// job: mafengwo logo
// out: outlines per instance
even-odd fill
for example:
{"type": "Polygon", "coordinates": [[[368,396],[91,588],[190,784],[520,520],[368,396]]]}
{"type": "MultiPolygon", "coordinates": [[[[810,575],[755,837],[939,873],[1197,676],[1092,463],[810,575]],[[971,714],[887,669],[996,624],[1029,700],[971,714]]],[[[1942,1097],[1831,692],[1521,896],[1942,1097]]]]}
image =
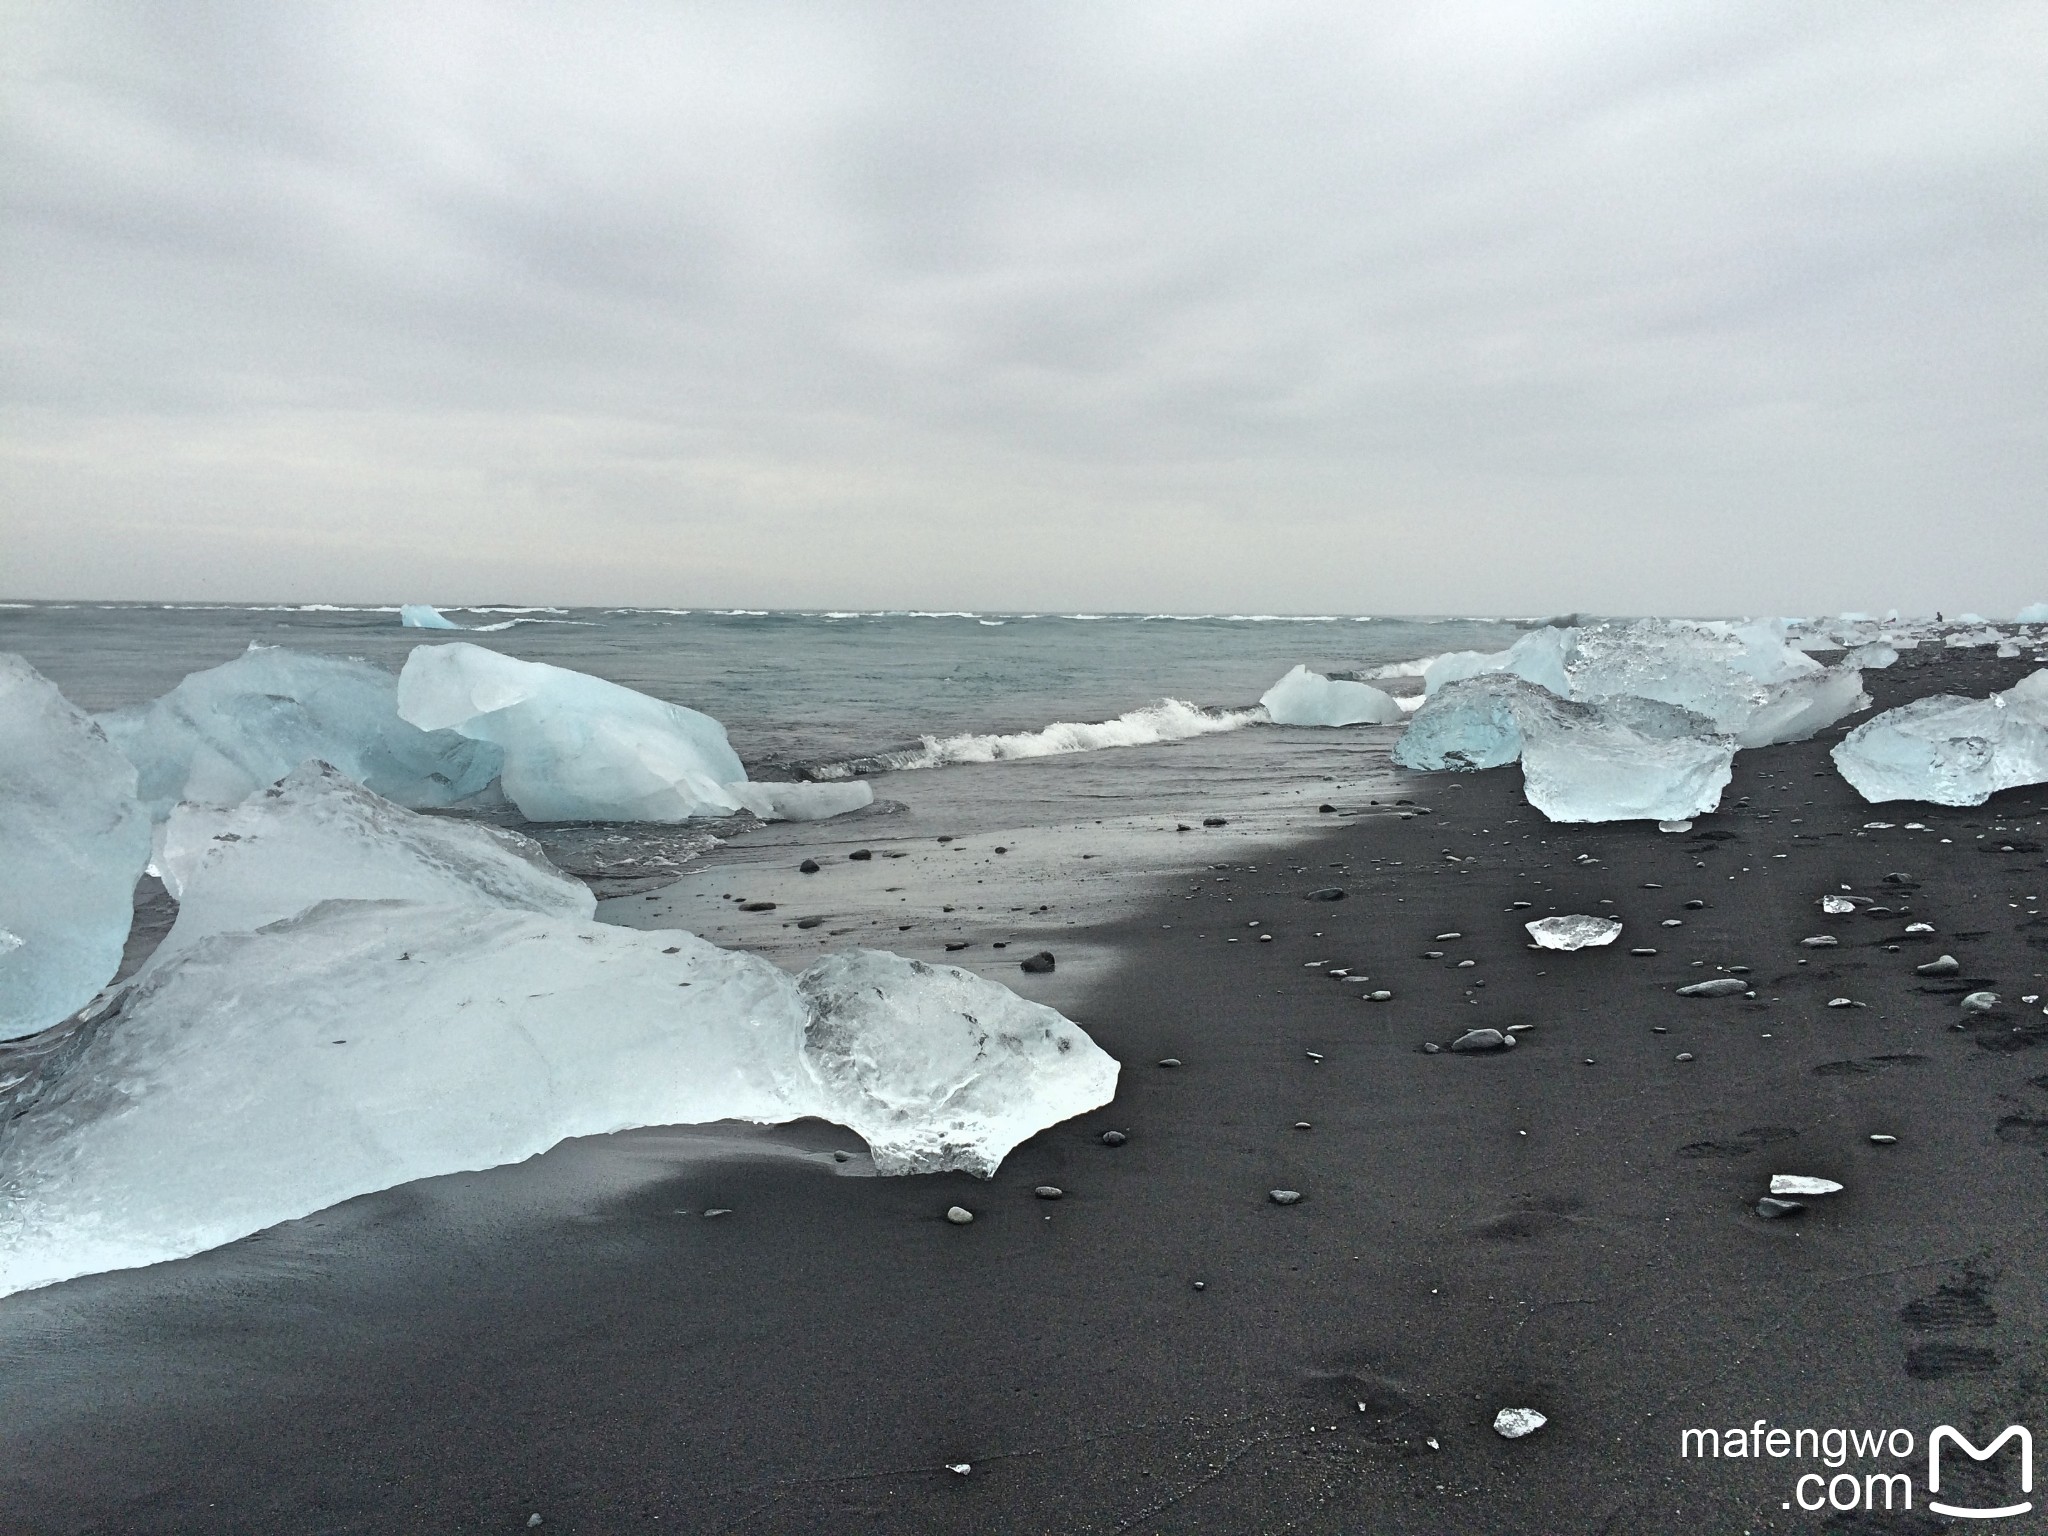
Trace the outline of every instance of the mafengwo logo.
{"type": "Polygon", "coordinates": [[[1787,1429],[1758,1420],[1748,1428],[1682,1430],[1680,1434],[1681,1459],[1818,1461],[1825,1470],[1800,1472],[1780,1507],[1810,1513],[1915,1509],[1917,1494],[1927,1512],[1952,1518],[1988,1521],[2017,1517],[2032,1512],[2033,1466],[2031,1433],[2025,1426],[2011,1424],[1981,1447],[1951,1425],[1939,1425],[1925,1438],[1926,1482],[1921,1490],[1912,1475],[1920,1442],[1910,1429],[1787,1429]],[[1988,1480],[1977,1472],[2009,1449],[2016,1453],[2002,1458],[2004,1494],[1995,1502],[1983,1493],[1988,1480]],[[1975,1491],[1965,1503],[1955,1489],[1959,1467],[1975,1491]],[[2015,1470],[2018,1498],[2011,1497],[2015,1470]]]}

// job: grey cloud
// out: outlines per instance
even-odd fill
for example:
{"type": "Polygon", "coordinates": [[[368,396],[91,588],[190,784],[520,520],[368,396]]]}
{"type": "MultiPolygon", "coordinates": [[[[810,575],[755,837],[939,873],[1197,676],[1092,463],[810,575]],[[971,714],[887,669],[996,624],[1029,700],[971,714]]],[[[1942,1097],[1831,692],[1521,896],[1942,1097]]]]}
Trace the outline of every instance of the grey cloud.
{"type": "Polygon", "coordinates": [[[934,4],[279,7],[244,5],[25,7],[0,97],[6,199],[0,585],[14,595],[257,596],[1392,611],[2015,606],[2047,595],[2040,235],[2048,212],[2048,41],[2033,5],[1795,9],[1769,5],[1019,6],[934,4]]]}

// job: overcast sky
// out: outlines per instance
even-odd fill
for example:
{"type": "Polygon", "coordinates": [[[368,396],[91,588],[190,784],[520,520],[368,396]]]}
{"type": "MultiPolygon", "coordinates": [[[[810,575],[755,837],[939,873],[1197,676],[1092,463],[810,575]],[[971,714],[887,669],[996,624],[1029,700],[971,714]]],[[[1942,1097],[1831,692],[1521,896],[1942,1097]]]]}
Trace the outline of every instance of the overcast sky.
{"type": "Polygon", "coordinates": [[[1003,3],[318,4],[0,0],[0,596],[1354,612],[1811,612],[1894,606],[2007,613],[2048,593],[2048,5],[1814,0],[1593,3],[1003,3]]]}

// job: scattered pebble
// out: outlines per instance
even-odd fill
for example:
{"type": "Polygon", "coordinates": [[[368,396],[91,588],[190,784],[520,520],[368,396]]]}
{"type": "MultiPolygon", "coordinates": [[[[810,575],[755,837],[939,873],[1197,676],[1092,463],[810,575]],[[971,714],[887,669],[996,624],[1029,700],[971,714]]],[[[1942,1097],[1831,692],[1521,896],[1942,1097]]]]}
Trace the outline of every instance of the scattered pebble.
{"type": "Polygon", "coordinates": [[[1497,1414],[1492,1426],[1498,1435],[1510,1440],[1523,1438],[1543,1428],[1548,1423],[1546,1415],[1532,1408],[1502,1408],[1497,1414]]]}
{"type": "Polygon", "coordinates": [[[1379,989],[1367,994],[1368,1000],[1379,1002],[1391,1000],[1394,995],[1389,989],[1379,989]]]}
{"type": "Polygon", "coordinates": [[[1686,1063],[1692,1062],[1696,1059],[1694,1053],[1688,1052],[1680,1052],[1676,1057],[1677,1062],[1686,1063]]]}
{"type": "Polygon", "coordinates": [[[1227,819],[1222,817],[1206,817],[1201,824],[1205,827],[1219,827],[1227,825],[1227,819]]]}
{"type": "Polygon", "coordinates": [[[1884,1133],[1872,1133],[1868,1139],[1873,1145],[1887,1146],[1896,1144],[1898,1139],[1895,1135],[1884,1133]]]}
{"type": "Polygon", "coordinates": [[[1063,1198],[1063,1191],[1060,1187],[1049,1185],[1041,1185],[1034,1188],[1035,1197],[1041,1200],[1055,1201],[1063,1198]]]}
{"type": "Polygon", "coordinates": [[[1791,1216],[1805,1211],[1808,1207],[1797,1201],[1765,1197],[1758,1200],[1754,1209],[1757,1216],[1764,1219],[1778,1219],[1791,1216]]]}
{"type": "Polygon", "coordinates": [[[1450,1044],[1452,1052],[1474,1052],[1498,1050],[1514,1044],[1514,1038],[1494,1028],[1481,1028],[1468,1031],[1450,1044]]]}
{"type": "Polygon", "coordinates": [[[946,952],[959,952],[971,946],[965,941],[952,941],[945,943],[944,948],[946,952]]]}
{"type": "Polygon", "coordinates": [[[1706,904],[1702,899],[1689,899],[1683,905],[1685,910],[1703,910],[1706,904]]]}
{"type": "Polygon", "coordinates": [[[1313,901],[1328,902],[1334,902],[1346,899],[1347,892],[1343,888],[1332,886],[1318,889],[1308,892],[1305,899],[1313,901]]]}
{"type": "Polygon", "coordinates": [[[1654,957],[1658,952],[1655,948],[1645,947],[1635,947],[1630,952],[1633,956],[1642,957],[1654,957]]]}
{"type": "Polygon", "coordinates": [[[961,1206],[955,1205],[948,1208],[945,1214],[946,1220],[950,1223],[957,1225],[964,1225],[972,1223],[975,1219],[972,1212],[961,1206]]]}
{"type": "Polygon", "coordinates": [[[1126,1133],[1118,1130],[1110,1130],[1102,1133],[1100,1140],[1105,1145],[1113,1147],[1125,1144],[1128,1139],[1126,1133]]]}
{"type": "Polygon", "coordinates": [[[1044,974],[1054,972],[1056,964],[1055,956],[1049,951],[1042,951],[1020,962],[1020,970],[1032,974],[1044,974]]]}
{"type": "Polygon", "coordinates": [[[1281,1205],[1291,1205],[1299,1202],[1302,1197],[1299,1191],[1287,1189],[1274,1189],[1269,1191],[1269,1198],[1273,1203],[1281,1205]]]}
{"type": "Polygon", "coordinates": [[[1733,976],[1723,976],[1677,988],[1677,995],[1696,997],[1716,997],[1738,995],[1747,990],[1746,984],[1733,976]]]}
{"type": "Polygon", "coordinates": [[[1809,948],[1836,947],[1840,944],[1838,938],[1833,935],[1816,935],[1805,938],[1800,941],[1801,945],[1809,948]]]}
{"type": "Polygon", "coordinates": [[[1179,1058],[1169,1057],[1158,1061],[1157,1066],[1161,1068],[1177,1068],[1183,1064],[1179,1058]]]}
{"type": "Polygon", "coordinates": [[[529,1529],[539,1527],[544,1523],[541,1515],[536,1512],[530,1515],[527,1525],[529,1529]]]}
{"type": "Polygon", "coordinates": [[[752,913],[768,912],[776,910],[777,904],[770,901],[748,901],[740,904],[740,911],[752,913]]]}
{"type": "Polygon", "coordinates": [[[848,853],[848,859],[854,861],[867,861],[873,859],[873,854],[871,850],[864,848],[848,853]]]}
{"type": "Polygon", "coordinates": [[[820,872],[821,865],[813,858],[805,858],[798,867],[801,873],[812,874],[820,872]]]}

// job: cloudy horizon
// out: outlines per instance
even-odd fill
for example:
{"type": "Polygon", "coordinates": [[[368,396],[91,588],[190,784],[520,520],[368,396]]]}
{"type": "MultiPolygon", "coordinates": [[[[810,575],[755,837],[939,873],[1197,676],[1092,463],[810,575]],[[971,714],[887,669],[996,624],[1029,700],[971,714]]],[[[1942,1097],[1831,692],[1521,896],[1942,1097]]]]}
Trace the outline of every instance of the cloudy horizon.
{"type": "Polygon", "coordinates": [[[0,597],[1274,613],[1975,611],[1998,616],[2047,597],[2048,15],[2037,6],[1342,6],[474,5],[424,5],[6,5],[0,81],[4,422],[0,443],[0,597]]]}

